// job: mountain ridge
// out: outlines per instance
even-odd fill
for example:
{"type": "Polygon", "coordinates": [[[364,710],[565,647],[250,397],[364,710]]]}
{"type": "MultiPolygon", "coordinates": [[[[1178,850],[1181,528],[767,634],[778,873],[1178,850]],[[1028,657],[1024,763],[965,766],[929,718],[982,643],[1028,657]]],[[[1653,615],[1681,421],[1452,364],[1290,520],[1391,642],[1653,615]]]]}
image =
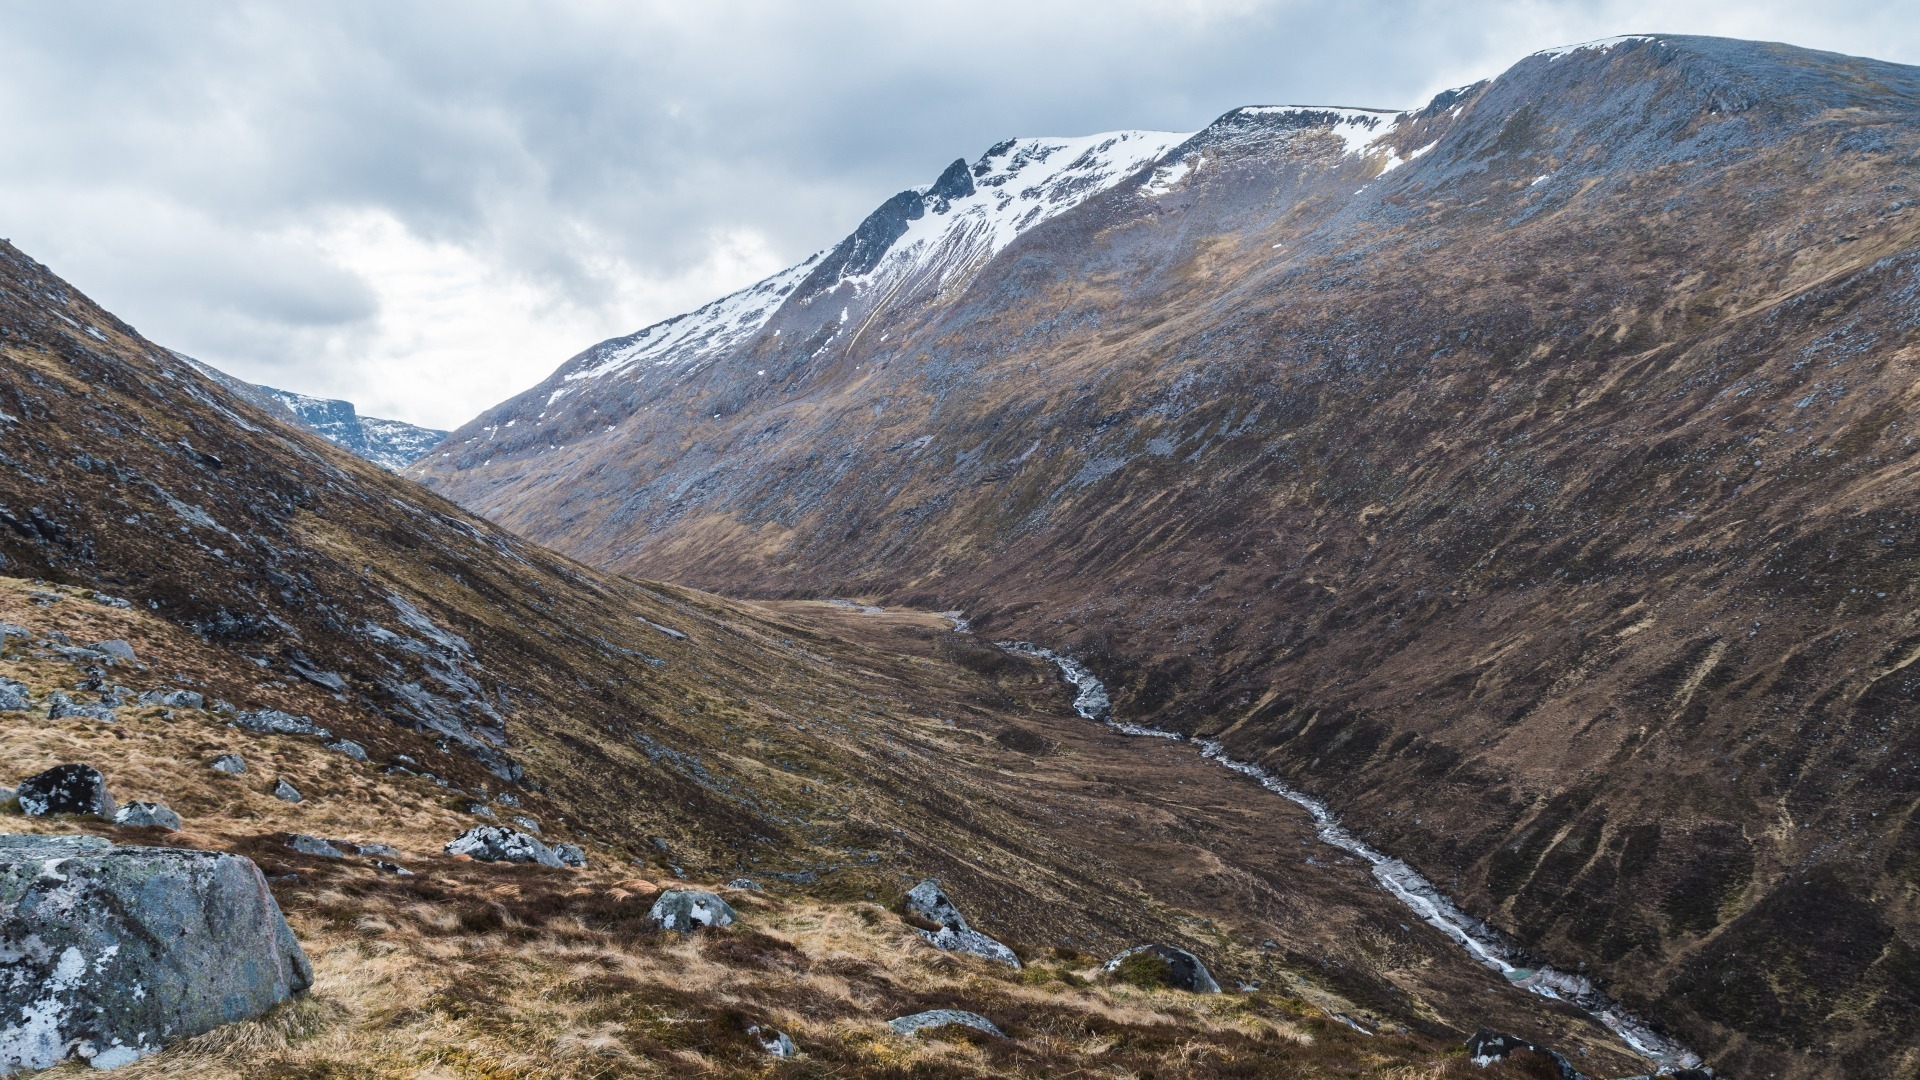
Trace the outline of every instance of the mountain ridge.
{"type": "Polygon", "coordinates": [[[1764,42],[1640,35],[1524,58],[1498,78],[1440,95],[1355,156],[1331,126],[1226,125],[1177,177],[1143,169],[1017,237],[953,295],[898,299],[854,341],[837,337],[826,312],[788,301],[763,333],[680,380],[581,392],[540,417],[519,398],[458,432],[414,473],[474,510],[597,565],[756,596],[837,595],[963,611],[983,633],[1046,643],[1097,670],[1130,720],[1207,737],[1315,797],[1502,929],[1586,964],[1726,1070],[1868,1077],[1912,1055],[1907,959],[1917,949],[1914,688],[1899,665],[1909,643],[1911,299],[1920,244],[1910,172],[1920,157],[1920,71],[1764,42]],[[1810,920],[1832,930],[1816,945],[1792,929],[1810,920]]]}
{"type": "Polygon", "coordinates": [[[253,404],[286,421],[313,432],[348,451],[396,472],[413,463],[445,438],[448,432],[399,421],[360,415],[352,402],[339,399],[324,399],[241,380],[200,361],[178,352],[174,354],[201,374],[253,404]]]}

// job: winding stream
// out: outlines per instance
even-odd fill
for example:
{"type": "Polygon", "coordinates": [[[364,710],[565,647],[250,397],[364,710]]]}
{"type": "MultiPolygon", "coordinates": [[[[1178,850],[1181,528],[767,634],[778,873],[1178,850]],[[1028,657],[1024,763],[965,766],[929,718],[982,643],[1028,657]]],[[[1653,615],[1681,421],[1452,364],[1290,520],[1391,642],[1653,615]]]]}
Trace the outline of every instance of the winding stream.
{"type": "Polygon", "coordinates": [[[1545,997],[1568,1002],[1587,1012],[1663,1072],[1700,1066],[1700,1056],[1659,1033],[1597,988],[1587,977],[1535,962],[1497,930],[1459,908],[1423,876],[1403,862],[1374,849],[1345,830],[1324,802],[1291,788],[1259,766],[1228,757],[1221,742],[1115,720],[1105,684],[1079,661],[1026,641],[996,642],[1000,648],[1046,660],[1056,665],[1077,691],[1073,706],[1081,717],[1106,724],[1126,734],[1192,743],[1207,758],[1257,781],[1264,788],[1303,807],[1316,822],[1319,840],[1367,861],[1377,882],[1423,920],[1463,947],[1476,961],[1506,978],[1511,984],[1545,997]]]}

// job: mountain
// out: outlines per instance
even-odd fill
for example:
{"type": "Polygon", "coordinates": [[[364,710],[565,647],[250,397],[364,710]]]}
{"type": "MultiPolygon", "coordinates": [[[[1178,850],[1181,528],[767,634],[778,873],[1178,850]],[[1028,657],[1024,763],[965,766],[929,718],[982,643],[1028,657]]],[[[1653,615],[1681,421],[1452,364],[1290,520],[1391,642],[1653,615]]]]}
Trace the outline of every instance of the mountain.
{"type": "MultiPolygon", "coordinates": [[[[1140,1075],[1435,1075],[1460,1065],[1460,1041],[1483,1025],[1573,1052],[1610,1076],[1646,1065],[1594,1018],[1488,970],[1379,886],[1370,864],[1321,843],[1319,826],[1293,803],[1184,746],[1084,722],[1049,664],[995,647],[940,615],[824,601],[756,603],[596,571],[516,537],[261,407],[93,304],[45,267],[0,241],[0,747],[8,786],[59,764],[92,764],[119,799],[166,803],[185,820],[179,833],[76,816],[34,817],[0,799],[6,832],[90,832],[120,843],[234,851],[258,862],[317,972],[310,996],[245,1024],[174,1045],[130,1075],[329,1076],[681,1074],[764,1077],[770,1061],[752,1026],[777,1026],[808,1055],[796,1068],[845,1075],[1046,1076],[1093,1068],[1140,1075]],[[903,904],[910,885],[937,877],[974,924],[1025,957],[1022,968],[932,946],[903,904]],[[1203,997],[1102,971],[1102,960],[1146,942],[1193,949],[1231,992],[1203,997]],[[580,869],[472,861],[446,844],[484,823],[579,847],[580,869]],[[721,890],[743,917],[735,927],[683,939],[648,922],[664,886],[721,890]],[[884,1021],[942,1007],[986,1013],[1008,1038],[900,1037],[884,1021]]],[[[70,1050],[32,1016],[0,1019],[0,1043],[70,1050]]]]}
{"type": "Polygon", "coordinates": [[[671,337],[693,315],[590,350],[452,435],[412,473],[473,511],[597,566],[748,596],[831,596],[964,611],[978,632],[1069,652],[1106,680],[1120,718],[1203,736],[1332,806],[1352,828],[1530,947],[1594,974],[1734,1076],[1900,1076],[1920,1054],[1920,710],[1916,710],[1914,365],[1920,354],[1920,70],[1779,45],[1658,34],[1552,50],[1409,111],[1239,108],[1189,137],[1020,143],[1079,147],[1097,181],[1021,187],[1058,211],[978,243],[986,228],[945,225],[1014,159],[1001,150],[890,201],[831,251],[704,311],[727,330],[671,337]]]}
{"type": "Polygon", "coordinates": [[[192,358],[176,352],[176,356],[239,397],[281,419],[304,428],[357,455],[389,469],[400,470],[420,458],[445,438],[447,432],[398,421],[359,415],[352,402],[334,399],[322,399],[240,380],[192,358]]]}

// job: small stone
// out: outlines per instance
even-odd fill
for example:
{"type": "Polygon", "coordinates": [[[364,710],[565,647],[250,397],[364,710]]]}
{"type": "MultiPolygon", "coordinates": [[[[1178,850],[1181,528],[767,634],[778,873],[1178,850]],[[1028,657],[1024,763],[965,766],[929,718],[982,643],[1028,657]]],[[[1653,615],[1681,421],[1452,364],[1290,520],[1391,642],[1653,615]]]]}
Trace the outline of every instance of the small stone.
{"type": "Polygon", "coordinates": [[[17,794],[22,811],[31,817],[65,813],[93,815],[111,820],[117,807],[107,788],[106,781],[99,771],[86,764],[63,764],[28,778],[20,784],[17,794]]]}
{"type": "Polygon", "coordinates": [[[343,754],[356,761],[364,763],[369,762],[369,757],[364,747],[360,744],[350,740],[342,739],[334,742],[325,744],[326,749],[332,750],[343,754]]]}
{"type": "Polygon", "coordinates": [[[243,774],[248,771],[248,766],[241,756],[229,753],[221,755],[212,761],[209,767],[216,771],[233,775],[243,774]]]}
{"type": "Polygon", "coordinates": [[[162,803],[134,801],[119,808],[113,818],[116,825],[131,827],[156,827],[171,831],[181,831],[182,822],[178,815],[162,803]]]}
{"type": "Polygon", "coordinates": [[[736,913],[726,901],[713,893],[695,890],[668,890],[663,892],[649,911],[649,918],[662,929],[688,934],[702,927],[717,927],[730,925],[736,921],[736,913]]]}
{"type": "Polygon", "coordinates": [[[299,803],[303,801],[303,797],[299,791],[285,779],[281,778],[276,780],[271,792],[273,796],[289,803],[299,803]]]}
{"type": "Polygon", "coordinates": [[[359,844],[343,841],[333,840],[334,845],[342,847],[350,847],[360,856],[399,856],[398,850],[388,844],[378,843],[359,844]]]}
{"type": "Polygon", "coordinates": [[[467,802],[464,809],[469,814],[491,820],[497,820],[497,815],[491,807],[479,802],[467,802]]]}
{"type": "Polygon", "coordinates": [[[377,871],[393,874],[397,876],[414,876],[413,872],[392,862],[376,860],[372,865],[377,871]]]}
{"type": "Polygon", "coordinates": [[[30,700],[23,694],[15,691],[9,687],[0,687],[0,711],[11,712],[29,711],[32,707],[30,700]]]}
{"type": "Polygon", "coordinates": [[[541,832],[541,827],[535,819],[522,815],[517,815],[509,819],[512,823],[527,832],[537,835],[541,832]]]}
{"type": "Polygon", "coordinates": [[[288,836],[286,846],[296,851],[307,855],[332,859],[344,859],[346,854],[329,841],[313,836],[295,833],[288,836]]]}
{"type": "Polygon", "coordinates": [[[966,1026],[1002,1038],[1006,1037],[1002,1031],[988,1019],[975,1013],[960,1010],[938,1009],[895,1018],[887,1022],[898,1035],[911,1036],[925,1030],[951,1025],[966,1026]]]}
{"type": "Polygon", "coordinates": [[[558,844],[551,847],[554,852],[565,865],[577,868],[584,867],[586,863],[586,858],[582,848],[572,844],[558,844]]]}
{"type": "Polygon", "coordinates": [[[762,886],[752,879],[742,877],[733,879],[726,884],[726,888],[741,891],[762,891],[762,886]]]}
{"type": "Polygon", "coordinates": [[[91,705],[76,703],[66,699],[64,694],[56,692],[49,706],[48,719],[55,720],[72,718],[87,719],[109,723],[117,722],[117,715],[111,707],[104,705],[91,705]]]}
{"type": "Polygon", "coordinates": [[[780,1031],[759,1025],[750,1025],[747,1030],[747,1034],[758,1042],[770,1055],[780,1058],[792,1058],[798,1055],[797,1047],[787,1035],[780,1031]]]}

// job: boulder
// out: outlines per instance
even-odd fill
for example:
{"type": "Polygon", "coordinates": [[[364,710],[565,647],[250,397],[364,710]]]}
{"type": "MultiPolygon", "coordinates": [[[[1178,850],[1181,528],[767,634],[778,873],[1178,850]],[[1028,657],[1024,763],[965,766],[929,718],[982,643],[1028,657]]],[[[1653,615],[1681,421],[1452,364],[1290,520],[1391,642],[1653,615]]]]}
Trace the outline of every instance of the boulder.
{"type": "Polygon", "coordinates": [[[112,707],[102,704],[84,704],[71,701],[64,693],[56,692],[52,697],[48,709],[48,719],[53,720],[72,718],[88,719],[110,723],[117,722],[117,715],[112,707]]]}
{"type": "Polygon", "coordinates": [[[1149,944],[1128,949],[1112,958],[1102,968],[1109,974],[1119,972],[1124,963],[1137,956],[1150,956],[1164,963],[1166,984],[1172,988],[1197,993],[1218,994],[1221,989],[1201,960],[1195,954],[1176,947],[1157,944],[1149,944]]]}
{"type": "Polygon", "coordinates": [[[1006,1035],[989,1020],[978,1014],[961,1010],[937,1009],[900,1017],[888,1021],[889,1026],[898,1034],[905,1036],[915,1035],[921,1031],[951,1025],[962,1025],[1003,1039],[1006,1035]]]}
{"type": "Polygon", "coordinates": [[[465,804],[466,813],[489,820],[497,820],[497,814],[492,808],[482,802],[470,801],[465,804]]]}
{"type": "Polygon", "coordinates": [[[971,928],[964,916],[934,880],[929,879],[918,884],[907,894],[904,907],[909,914],[923,920],[937,924],[937,929],[918,931],[929,943],[943,950],[965,952],[1006,964],[1017,969],[1022,966],[1016,954],[1008,947],[987,935],[971,928]]]}
{"type": "Polygon", "coordinates": [[[255,865],[246,858],[223,853],[159,848],[115,847],[96,837],[0,836],[0,954],[7,956],[7,977],[0,981],[0,1075],[52,1066],[75,1057],[101,1068],[117,1067],[159,1050],[167,1043],[253,1017],[311,986],[313,971],[255,865]]]}
{"type": "Polygon", "coordinates": [[[328,840],[304,834],[295,833],[288,836],[286,846],[298,852],[311,856],[334,859],[342,859],[346,857],[345,853],[328,840]]]}
{"type": "Polygon", "coordinates": [[[582,848],[572,844],[555,844],[551,848],[565,865],[578,868],[586,866],[586,857],[582,848]]]}
{"type": "Polygon", "coordinates": [[[117,808],[101,773],[87,764],[63,764],[21,781],[17,793],[22,811],[30,816],[45,816],[55,814],[85,814],[111,819],[117,808]]]}
{"type": "Polygon", "coordinates": [[[1552,1060],[1562,1080],[1587,1080],[1564,1055],[1509,1034],[1481,1027],[1464,1043],[1469,1060],[1483,1068],[1516,1053],[1527,1052],[1552,1060]]]}
{"type": "Polygon", "coordinates": [[[172,831],[181,831],[182,822],[178,815],[165,805],[151,802],[133,801],[119,808],[113,816],[114,824],[131,827],[156,827],[172,831]]]}
{"type": "Polygon", "coordinates": [[[539,835],[542,830],[540,824],[533,818],[523,815],[517,815],[510,818],[510,821],[521,829],[530,834],[539,835]]]}
{"type": "Polygon", "coordinates": [[[297,789],[283,778],[277,778],[270,792],[274,797],[290,803],[299,803],[303,801],[303,797],[297,789]]]}
{"type": "Polygon", "coordinates": [[[0,711],[26,711],[32,708],[29,688],[26,684],[12,679],[0,678],[0,711]]]}
{"type": "Polygon", "coordinates": [[[332,750],[343,754],[356,761],[365,763],[370,760],[364,746],[351,740],[342,739],[325,744],[326,749],[332,750]]]}
{"type": "Polygon", "coordinates": [[[171,691],[146,691],[138,695],[137,702],[142,705],[200,710],[205,707],[204,695],[190,690],[173,690],[171,691]]]}
{"type": "Polygon", "coordinates": [[[135,662],[136,656],[134,649],[127,641],[119,639],[114,639],[94,643],[86,647],[95,652],[111,658],[116,661],[135,662]]]}
{"type": "Polygon", "coordinates": [[[232,775],[242,774],[248,771],[246,763],[242,757],[236,754],[223,754],[212,761],[209,767],[214,770],[232,775]]]}
{"type": "Polygon", "coordinates": [[[769,1054],[779,1058],[792,1058],[798,1055],[797,1047],[787,1035],[780,1031],[759,1025],[750,1025],[747,1029],[747,1034],[758,1042],[769,1054]]]}
{"type": "Polygon", "coordinates": [[[692,890],[668,890],[663,892],[649,911],[649,919],[663,929],[688,934],[702,927],[717,927],[730,925],[736,921],[736,913],[727,902],[711,892],[692,890]]]}
{"type": "Polygon", "coordinates": [[[231,722],[247,730],[264,734],[307,735],[324,739],[331,738],[331,732],[327,729],[314,724],[308,717],[289,714],[278,710],[267,709],[235,713],[231,722]]]}
{"type": "Polygon", "coordinates": [[[529,862],[560,869],[566,865],[560,855],[535,838],[514,830],[495,825],[479,825],[470,829],[444,847],[447,854],[466,855],[481,861],[529,862]]]}

